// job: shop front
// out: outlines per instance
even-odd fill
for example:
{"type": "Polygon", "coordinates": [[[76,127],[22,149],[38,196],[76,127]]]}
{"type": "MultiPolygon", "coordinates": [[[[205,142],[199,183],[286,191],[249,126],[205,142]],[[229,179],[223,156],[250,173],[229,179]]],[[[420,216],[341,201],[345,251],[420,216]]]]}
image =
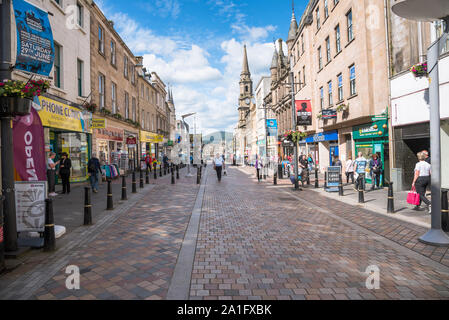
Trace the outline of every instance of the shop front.
{"type": "MultiPolygon", "coordinates": [[[[387,119],[383,119],[359,126],[353,127],[353,138],[355,146],[355,153],[357,158],[357,156],[360,151],[367,160],[371,160],[373,154],[377,154],[384,165],[382,174],[381,175],[381,186],[383,186],[385,180],[389,180],[390,165],[389,158],[389,151],[388,128],[387,119]]],[[[371,175],[367,171],[366,176],[367,183],[371,183],[371,175]]]]}
{"type": "Polygon", "coordinates": [[[140,130],[139,134],[141,150],[141,157],[144,157],[143,158],[148,154],[150,154],[154,159],[154,157],[158,157],[158,153],[159,151],[158,144],[163,142],[163,137],[164,136],[153,133],[141,130],[140,130]]]}
{"type": "Polygon", "coordinates": [[[322,132],[307,137],[306,141],[308,148],[308,153],[312,155],[316,167],[325,170],[327,166],[331,166],[333,161],[334,157],[339,157],[338,133],[337,129],[332,131],[322,132]],[[322,167],[319,167],[321,163],[322,167]]]}
{"type": "Polygon", "coordinates": [[[87,170],[87,164],[90,157],[91,149],[92,130],[90,126],[92,118],[92,114],[63,102],[60,98],[54,99],[44,96],[39,96],[39,106],[36,105],[44,130],[46,150],[56,153],[55,162],[59,159],[62,153],[67,153],[72,163],[71,182],[83,182],[88,179],[87,170]]]}
{"type": "Polygon", "coordinates": [[[123,155],[127,153],[123,150],[124,138],[124,130],[122,129],[109,126],[105,126],[107,127],[99,129],[94,129],[94,134],[96,139],[97,155],[100,160],[101,164],[116,164],[120,166],[120,161],[123,155]]]}

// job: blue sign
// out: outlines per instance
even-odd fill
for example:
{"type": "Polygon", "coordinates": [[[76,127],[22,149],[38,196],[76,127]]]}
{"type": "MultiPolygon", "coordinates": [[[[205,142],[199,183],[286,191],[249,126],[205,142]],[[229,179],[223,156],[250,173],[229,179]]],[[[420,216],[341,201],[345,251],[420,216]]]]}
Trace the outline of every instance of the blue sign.
{"type": "Polygon", "coordinates": [[[268,133],[267,133],[269,137],[277,137],[277,120],[275,119],[267,119],[267,128],[268,133]]]}
{"type": "Polygon", "coordinates": [[[52,32],[47,12],[41,10],[27,2],[22,0],[13,0],[17,32],[17,55],[15,68],[20,70],[45,76],[49,76],[53,65],[55,52],[52,32]]]}
{"type": "Polygon", "coordinates": [[[311,143],[327,141],[338,141],[338,133],[335,129],[335,131],[324,132],[316,134],[312,136],[307,137],[306,140],[307,143],[311,143]]]}

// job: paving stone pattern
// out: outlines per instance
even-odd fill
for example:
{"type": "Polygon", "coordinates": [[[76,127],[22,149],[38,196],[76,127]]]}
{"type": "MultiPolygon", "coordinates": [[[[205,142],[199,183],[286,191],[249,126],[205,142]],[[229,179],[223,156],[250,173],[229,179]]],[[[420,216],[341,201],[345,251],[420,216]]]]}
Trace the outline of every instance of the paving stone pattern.
{"type": "Polygon", "coordinates": [[[285,188],[274,187],[264,183],[258,183],[252,171],[232,168],[221,183],[208,176],[190,291],[190,298],[194,300],[255,300],[278,299],[282,300],[347,299],[447,299],[449,295],[449,268],[440,264],[438,268],[426,259],[417,259],[414,252],[402,246],[400,250],[385,243],[383,236],[409,237],[415,226],[409,226],[410,233],[401,222],[399,229],[384,217],[371,217],[369,211],[361,211],[356,207],[341,207],[314,193],[305,191],[299,196],[311,202],[306,205],[285,193],[285,188]],[[352,228],[331,216],[317,210],[316,205],[349,217],[353,215],[362,216],[368,226],[379,218],[384,230],[378,234],[365,232],[362,228],[352,228]],[[376,264],[380,269],[380,290],[370,290],[366,288],[366,267],[376,264]]]}

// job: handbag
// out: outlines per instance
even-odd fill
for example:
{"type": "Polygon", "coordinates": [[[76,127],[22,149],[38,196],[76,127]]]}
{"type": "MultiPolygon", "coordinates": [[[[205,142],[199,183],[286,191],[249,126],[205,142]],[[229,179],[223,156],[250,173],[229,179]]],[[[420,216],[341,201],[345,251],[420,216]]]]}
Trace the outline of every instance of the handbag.
{"type": "Polygon", "coordinates": [[[413,205],[419,206],[420,204],[420,195],[416,192],[416,188],[414,187],[412,187],[412,190],[408,193],[407,198],[407,203],[413,205]]]}

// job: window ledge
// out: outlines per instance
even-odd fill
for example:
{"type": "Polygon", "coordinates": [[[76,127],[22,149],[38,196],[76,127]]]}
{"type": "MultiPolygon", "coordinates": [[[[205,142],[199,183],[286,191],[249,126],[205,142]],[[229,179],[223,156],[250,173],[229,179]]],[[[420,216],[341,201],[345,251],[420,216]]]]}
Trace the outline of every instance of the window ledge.
{"type": "Polygon", "coordinates": [[[81,26],[77,23],[76,25],[77,29],[85,35],[87,35],[87,33],[85,29],[83,29],[85,28],[81,26]]]}
{"type": "Polygon", "coordinates": [[[352,99],[358,96],[357,92],[356,94],[352,95],[346,99],[348,100],[352,99]]]}
{"type": "Polygon", "coordinates": [[[355,37],[353,37],[353,39],[346,44],[345,47],[345,48],[349,46],[353,41],[354,43],[355,37]]]}
{"type": "Polygon", "coordinates": [[[341,48],[340,51],[339,51],[335,54],[334,59],[342,52],[341,48]]]}
{"type": "Polygon", "coordinates": [[[331,63],[332,61],[332,59],[331,59],[328,61],[327,62],[325,65],[325,67],[331,63]]]}
{"type": "Polygon", "coordinates": [[[106,59],[105,53],[104,53],[99,50],[98,49],[98,53],[105,59],[106,59]]]}
{"type": "Polygon", "coordinates": [[[340,2],[340,1],[336,4],[334,4],[331,10],[332,13],[334,10],[340,2]]]}
{"type": "Polygon", "coordinates": [[[50,0],[51,3],[64,15],[65,15],[64,9],[54,0],[50,0]]]}
{"type": "Polygon", "coordinates": [[[51,85],[51,89],[61,94],[62,94],[66,95],[67,93],[68,92],[63,89],[58,87],[57,87],[53,85],[52,87],[51,85]]]}

